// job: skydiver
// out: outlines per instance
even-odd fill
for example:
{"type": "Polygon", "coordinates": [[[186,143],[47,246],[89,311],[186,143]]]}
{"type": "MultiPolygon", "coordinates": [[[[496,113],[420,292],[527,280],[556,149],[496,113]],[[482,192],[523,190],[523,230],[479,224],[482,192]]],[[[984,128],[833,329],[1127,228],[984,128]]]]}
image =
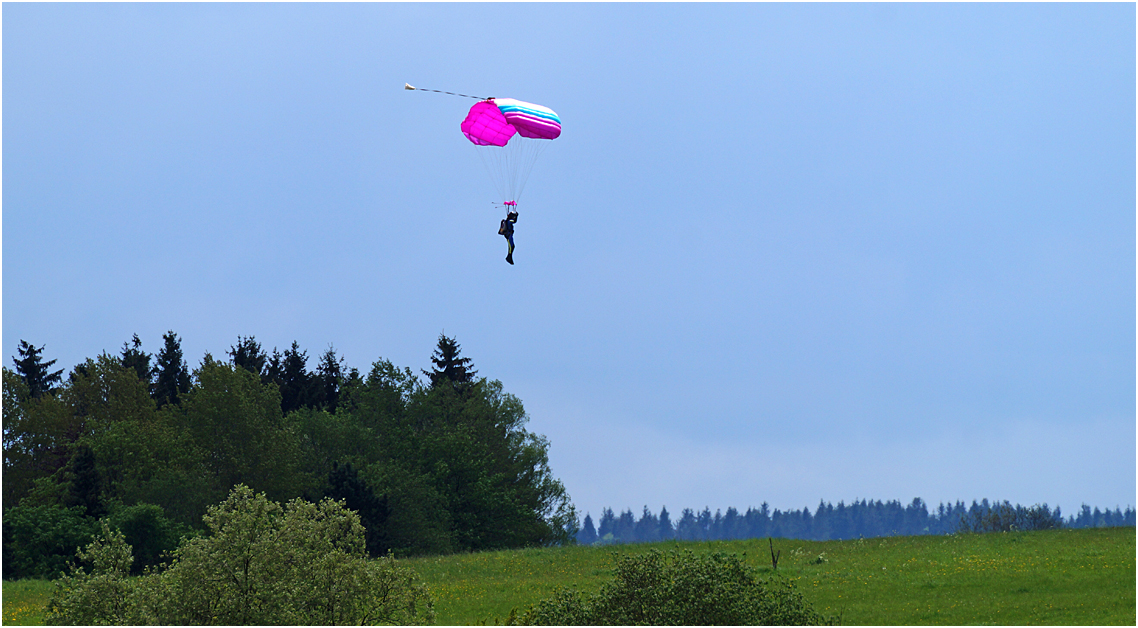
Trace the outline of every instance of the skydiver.
{"type": "Polygon", "coordinates": [[[505,259],[509,264],[513,265],[512,254],[514,250],[515,246],[513,238],[514,226],[518,218],[518,214],[516,210],[508,210],[507,217],[501,221],[500,228],[498,233],[504,236],[508,243],[508,253],[505,259]]]}

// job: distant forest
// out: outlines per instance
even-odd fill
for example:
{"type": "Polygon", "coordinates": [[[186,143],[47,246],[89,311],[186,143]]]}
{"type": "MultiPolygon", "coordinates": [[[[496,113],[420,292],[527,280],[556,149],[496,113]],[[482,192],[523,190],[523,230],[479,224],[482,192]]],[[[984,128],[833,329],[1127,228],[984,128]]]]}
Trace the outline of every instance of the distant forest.
{"type": "Polygon", "coordinates": [[[1135,526],[1135,509],[1104,511],[1083,505],[1079,513],[1064,519],[1058,507],[1052,510],[1045,504],[1027,508],[1006,502],[990,504],[986,499],[967,508],[963,502],[940,506],[932,513],[919,497],[905,507],[898,501],[855,501],[848,505],[842,502],[835,506],[822,501],[812,514],[808,508],[787,511],[771,510],[767,504],[741,512],[732,507],[724,513],[718,510],[713,515],[707,507],[701,513],[685,508],[677,520],[673,521],[665,506],[657,516],[646,507],[638,520],[630,509],[617,515],[609,508],[604,509],[597,524],[588,513],[575,539],[582,544],[635,543],[668,540],[727,540],[771,537],[810,540],[835,540],[892,536],[948,534],[961,531],[984,532],[998,530],[1135,526]]]}
{"type": "Polygon", "coordinates": [[[21,341],[13,370],[3,367],[3,500],[4,578],[54,577],[105,522],[121,530],[135,550],[137,572],[176,546],[180,536],[201,533],[206,509],[224,500],[234,485],[245,485],[275,501],[341,499],[361,516],[369,553],[407,555],[516,548],[572,542],[579,521],[564,487],[548,468],[548,441],[524,429],[528,419],[520,399],[504,391],[501,382],[480,377],[455,339],[440,335],[429,369],[419,375],[380,358],[366,374],[347,367],[331,347],[320,356],[314,369],[295,341],[288,350],[267,352],[253,337],[239,337],[223,361],[207,353],[192,371],[183,358],[179,336],[169,331],[156,354],[145,352],[137,335],[116,354],[104,353],[75,366],[67,376],[43,355],[44,348],[21,341]]]}

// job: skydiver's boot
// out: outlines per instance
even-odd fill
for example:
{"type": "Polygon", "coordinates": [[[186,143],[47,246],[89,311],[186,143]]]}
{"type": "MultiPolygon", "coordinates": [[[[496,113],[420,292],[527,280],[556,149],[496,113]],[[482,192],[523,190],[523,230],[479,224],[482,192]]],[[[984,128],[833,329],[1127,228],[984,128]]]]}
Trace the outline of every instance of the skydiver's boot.
{"type": "Polygon", "coordinates": [[[514,264],[513,260],[512,259],[512,250],[505,258],[508,263],[512,265],[514,264]]]}

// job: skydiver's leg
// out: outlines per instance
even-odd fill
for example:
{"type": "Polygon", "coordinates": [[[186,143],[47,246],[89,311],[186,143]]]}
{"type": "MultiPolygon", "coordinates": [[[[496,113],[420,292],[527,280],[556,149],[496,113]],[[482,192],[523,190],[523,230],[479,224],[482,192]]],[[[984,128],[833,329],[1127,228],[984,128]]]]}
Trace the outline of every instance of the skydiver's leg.
{"type": "Polygon", "coordinates": [[[515,247],[513,239],[512,234],[506,237],[509,244],[508,253],[506,257],[506,261],[512,265],[513,264],[512,255],[513,251],[515,247]]]}

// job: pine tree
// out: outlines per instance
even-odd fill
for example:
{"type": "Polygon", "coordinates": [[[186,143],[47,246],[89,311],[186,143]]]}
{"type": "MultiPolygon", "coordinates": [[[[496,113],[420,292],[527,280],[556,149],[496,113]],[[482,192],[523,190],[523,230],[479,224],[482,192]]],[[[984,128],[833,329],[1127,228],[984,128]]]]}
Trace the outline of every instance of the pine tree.
{"type": "Polygon", "coordinates": [[[691,508],[686,508],[682,510],[680,519],[677,523],[675,529],[675,538],[682,540],[697,540],[701,538],[701,533],[695,513],[691,508]]]}
{"type": "Polygon", "coordinates": [[[234,365],[250,371],[265,381],[265,367],[268,358],[254,336],[244,338],[239,336],[237,344],[229,349],[228,353],[231,357],[234,365]]]}
{"type": "Polygon", "coordinates": [[[582,545],[591,545],[598,540],[598,535],[590,515],[586,514],[583,527],[577,536],[577,542],[582,545]]]}
{"type": "Polygon", "coordinates": [[[598,533],[599,539],[603,540],[607,535],[613,535],[615,531],[616,517],[611,508],[603,509],[601,518],[599,522],[598,533]]]}
{"type": "Polygon", "coordinates": [[[265,365],[265,369],[262,375],[262,381],[266,383],[271,382],[276,383],[278,387],[282,384],[283,366],[283,357],[278,350],[274,347],[273,353],[268,357],[265,365]]]}
{"type": "Polygon", "coordinates": [[[139,380],[145,383],[149,389],[152,384],[154,370],[151,364],[151,355],[141,350],[141,342],[138,335],[134,333],[132,344],[124,342],[121,357],[122,365],[126,368],[134,370],[138,376],[139,380]]]}
{"type": "Polygon", "coordinates": [[[45,362],[41,362],[44,346],[37,348],[21,339],[18,351],[21,359],[17,360],[13,358],[17,374],[21,377],[27,386],[30,397],[37,398],[45,394],[53,393],[57,389],[54,385],[62,382],[62,370],[51,372],[50,367],[56,363],[55,359],[45,362]]]}
{"type": "Polygon", "coordinates": [[[711,540],[712,516],[708,506],[705,509],[697,515],[696,522],[699,536],[698,540],[711,540]]]}
{"type": "Polygon", "coordinates": [[[635,542],[654,542],[659,540],[659,521],[655,515],[645,505],[642,512],[642,516],[635,526],[635,542]]]}
{"type": "Polygon", "coordinates": [[[189,370],[184,360],[179,338],[172,330],[163,336],[164,346],[158,356],[156,365],[157,377],[154,385],[153,394],[159,408],[171,403],[176,404],[180,403],[180,397],[189,391],[191,382],[189,370]]]}
{"type": "Polygon", "coordinates": [[[422,371],[430,379],[432,388],[444,384],[449,384],[461,391],[469,388],[472,383],[477,372],[471,368],[472,359],[459,356],[462,350],[454,338],[448,338],[444,334],[440,334],[437,347],[431,359],[435,368],[431,371],[422,371]]]}
{"type": "Polygon", "coordinates": [[[322,356],[315,375],[315,392],[316,402],[319,407],[329,412],[335,412],[338,405],[341,390],[346,378],[344,370],[343,358],[337,358],[333,347],[329,345],[329,349],[322,356]]]}
{"type": "Polygon", "coordinates": [[[286,414],[294,410],[311,405],[312,399],[313,380],[307,369],[307,351],[300,351],[297,341],[293,341],[290,349],[285,352],[281,366],[280,379],[278,383],[280,389],[282,408],[282,413],[286,414]]]}
{"type": "Polygon", "coordinates": [[[615,527],[613,534],[617,542],[624,543],[631,543],[636,541],[635,531],[635,517],[630,509],[622,512],[616,520],[615,527]]]}
{"type": "Polygon", "coordinates": [[[735,507],[728,507],[721,524],[721,529],[720,538],[730,540],[746,538],[746,531],[744,528],[744,522],[735,507]]]}
{"type": "Polygon", "coordinates": [[[663,506],[659,516],[658,531],[658,538],[665,540],[670,540],[676,535],[666,506],[663,506]]]}

